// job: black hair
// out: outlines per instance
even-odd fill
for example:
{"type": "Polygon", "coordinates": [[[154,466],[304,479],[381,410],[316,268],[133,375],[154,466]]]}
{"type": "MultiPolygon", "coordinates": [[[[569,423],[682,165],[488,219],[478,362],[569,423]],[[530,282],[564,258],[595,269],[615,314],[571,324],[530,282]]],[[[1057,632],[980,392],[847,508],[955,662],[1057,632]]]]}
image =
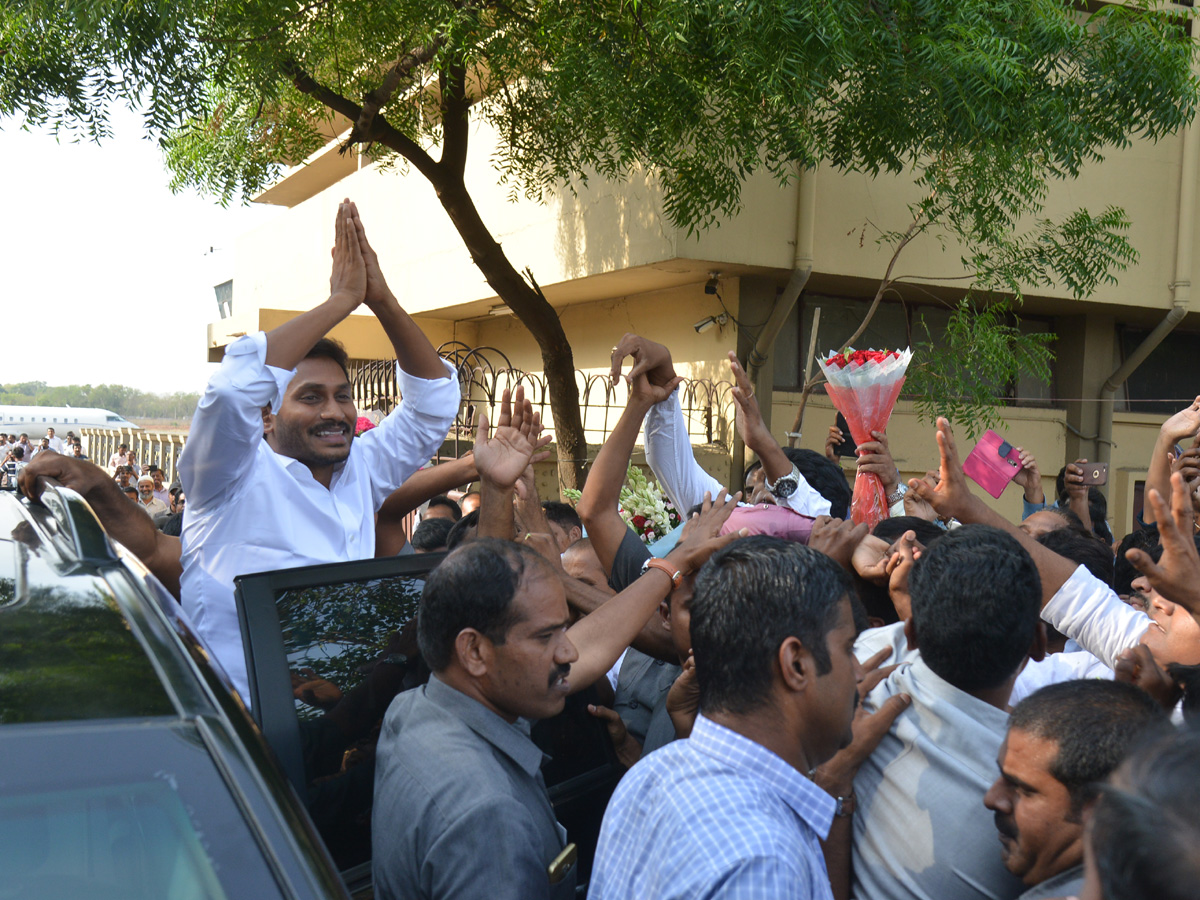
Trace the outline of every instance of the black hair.
{"type": "Polygon", "coordinates": [[[477,509],[462,516],[453,526],[446,538],[446,546],[448,550],[453,550],[461,543],[469,539],[473,539],[476,533],[479,519],[479,510],[477,509]]]}
{"type": "Polygon", "coordinates": [[[1071,799],[1070,821],[1078,821],[1085,805],[1094,799],[1096,788],[1125,760],[1134,744],[1149,733],[1162,734],[1172,727],[1166,711],[1144,691],[1129,684],[1101,679],[1084,679],[1051,684],[1036,691],[1017,704],[1010,717],[1009,728],[1057,744],[1056,757],[1049,767],[1049,774],[1067,789],[1071,799]]]}
{"type": "Polygon", "coordinates": [[[1033,642],[1039,619],[1042,595],[1041,578],[1028,552],[1011,535],[989,525],[965,525],[949,533],[929,548],[915,564],[910,575],[912,621],[922,659],[935,674],[966,693],[996,687],[1012,676],[1026,657],[1033,642]]]}
{"type": "Polygon", "coordinates": [[[451,511],[453,520],[456,523],[462,516],[462,510],[458,503],[446,495],[437,495],[429,499],[427,506],[431,508],[440,506],[445,507],[451,511]]]}
{"type": "Polygon", "coordinates": [[[558,501],[547,500],[542,503],[542,508],[548,521],[557,525],[567,532],[573,527],[580,529],[581,535],[583,530],[582,522],[575,508],[568,504],[558,501]]]}
{"type": "Polygon", "coordinates": [[[1160,900],[1193,900],[1200,877],[1200,780],[1200,732],[1193,729],[1170,734],[1147,747],[1135,749],[1129,761],[1119,769],[1111,784],[1103,787],[1092,819],[1091,844],[1104,900],[1139,900],[1150,897],[1160,900]]]}
{"type": "Polygon", "coordinates": [[[12,453],[17,460],[22,460],[24,455],[24,448],[18,445],[12,448],[10,452],[12,453]]]}
{"type": "Polygon", "coordinates": [[[1113,588],[1116,593],[1127,596],[1133,593],[1132,581],[1139,577],[1140,573],[1126,557],[1126,551],[1136,548],[1148,552],[1158,543],[1158,529],[1143,528],[1126,535],[1119,544],[1115,555],[1113,588]]]}
{"type": "MultiPolygon", "coordinates": [[[[849,512],[851,493],[846,477],[839,465],[827,459],[824,455],[808,449],[784,447],[783,452],[796,467],[809,485],[831,503],[830,516],[845,519],[849,512]]],[[[761,461],[756,461],[745,468],[743,484],[754,471],[761,467],[761,461]]]]}
{"type": "Polygon", "coordinates": [[[1055,507],[1049,505],[1030,514],[1031,516],[1035,514],[1043,512],[1050,513],[1061,519],[1064,524],[1058,527],[1073,530],[1085,536],[1090,536],[1091,532],[1085,527],[1082,521],[1076,513],[1067,507],[1063,506],[1055,507]]]}
{"type": "Polygon", "coordinates": [[[324,358],[331,359],[342,369],[347,381],[351,380],[348,369],[349,357],[342,344],[336,340],[328,337],[324,337],[317,341],[305,356],[304,359],[324,358]]]}
{"type": "Polygon", "coordinates": [[[1071,529],[1060,529],[1039,535],[1036,540],[1048,549],[1069,560],[1083,566],[1094,576],[1107,585],[1112,586],[1114,575],[1114,558],[1110,546],[1094,535],[1086,533],[1079,533],[1071,529]]]}
{"type": "Polygon", "coordinates": [[[927,520],[913,516],[898,516],[883,519],[875,526],[872,535],[892,543],[898,540],[909,530],[915,532],[917,539],[926,548],[946,534],[946,530],[927,520]]]}
{"type": "Polygon", "coordinates": [[[414,549],[425,552],[430,552],[445,549],[447,538],[455,523],[448,519],[435,517],[422,521],[413,532],[410,542],[414,549]]]}
{"type": "Polygon", "coordinates": [[[690,610],[690,628],[702,709],[740,714],[757,709],[769,701],[774,680],[775,660],[783,640],[796,636],[813,657],[819,675],[832,669],[826,636],[837,624],[842,599],[849,594],[850,584],[843,570],[826,555],[796,543],[762,535],[738,539],[715,553],[698,574],[690,610]]]}
{"type": "Polygon", "coordinates": [[[510,628],[521,619],[513,603],[522,578],[531,567],[548,565],[532,549],[513,542],[484,537],[471,542],[452,552],[427,576],[418,611],[418,642],[422,656],[433,672],[444,671],[453,659],[455,640],[464,629],[473,628],[495,644],[503,644],[510,628]]]}

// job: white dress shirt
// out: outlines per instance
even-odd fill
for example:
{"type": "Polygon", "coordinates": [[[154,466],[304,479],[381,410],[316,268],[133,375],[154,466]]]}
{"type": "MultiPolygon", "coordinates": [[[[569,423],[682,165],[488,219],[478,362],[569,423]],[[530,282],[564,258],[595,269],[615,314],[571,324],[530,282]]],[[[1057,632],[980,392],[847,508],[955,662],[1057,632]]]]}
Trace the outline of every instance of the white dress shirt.
{"type": "Polygon", "coordinates": [[[425,380],[397,369],[403,401],[378,427],[352,440],[350,457],[335,468],[329,489],[321,485],[303,462],[275,453],[263,438],[262,408],[269,404],[275,412],[294,373],[266,365],[266,335],[260,332],[232,342],[201,398],[179,466],[181,483],[188,500],[182,524],[182,606],[244,699],[248,699],[246,668],[233,590],[234,576],[293,567],[373,557],[376,512],[386,497],[435,453],[453,423],[461,397],[455,370],[447,363],[448,379],[425,380]]]}
{"type": "MultiPolygon", "coordinates": [[[[659,483],[681,516],[685,517],[689,509],[703,501],[705,491],[717,497],[726,487],[711,476],[696,462],[676,388],[669,398],[652,406],[644,421],[644,438],[646,459],[659,483]]],[[[789,498],[779,500],[780,504],[801,515],[813,518],[830,513],[831,503],[801,476],[796,489],[789,498]]]]}

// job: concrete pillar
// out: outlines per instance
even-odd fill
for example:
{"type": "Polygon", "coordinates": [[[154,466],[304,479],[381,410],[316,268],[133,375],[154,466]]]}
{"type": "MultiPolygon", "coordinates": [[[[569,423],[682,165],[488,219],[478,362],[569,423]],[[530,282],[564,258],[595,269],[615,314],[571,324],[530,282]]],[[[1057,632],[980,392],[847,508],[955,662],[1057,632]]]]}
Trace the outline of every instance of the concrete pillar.
{"type": "Polygon", "coordinates": [[[1066,460],[1055,463],[1048,460],[1043,465],[1047,475],[1055,473],[1066,461],[1080,458],[1095,459],[1099,457],[1099,445],[1096,439],[1099,423],[1098,409],[1094,399],[1098,396],[1105,378],[1112,372],[1117,360],[1115,319],[1110,315],[1085,314],[1058,318],[1055,324],[1058,340],[1057,357],[1054,366],[1057,396],[1062,397],[1067,419],[1066,460]]]}

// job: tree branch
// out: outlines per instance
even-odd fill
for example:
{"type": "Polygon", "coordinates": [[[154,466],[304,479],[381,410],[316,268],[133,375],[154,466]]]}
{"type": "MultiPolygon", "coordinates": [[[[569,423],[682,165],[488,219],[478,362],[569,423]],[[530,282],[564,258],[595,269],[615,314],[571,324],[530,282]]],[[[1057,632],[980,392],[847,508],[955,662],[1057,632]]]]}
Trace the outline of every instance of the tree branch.
{"type": "Polygon", "coordinates": [[[469,100],[466,95],[466,69],[458,62],[445,66],[440,73],[443,148],[440,165],[459,179],[463,176],[467,157],[469,126],[469,100]]]}
{"type": "MultiPolygon", "coordinates": [[[[371,133],[358,137],[360,141],[376,141],[394,150],[406,159],[437,187],[440,179],[439,167],[420,145],[391,125],[378,113],[373,120],[371,133]]],[[[297,90],[312,97],[327,107],[356,122],[362,110],[359,105],[316,81],[294,61],[290,60],[283,63],[283,71],[292,81],[297,90]]],[[[348,141],[343,147],[342,153],[350,146],[348,141]]]]}
{"type": "Polygon", "coordinates": [[[383,106],[390,100],[402,81],[410,77],[414,68],[429,62],[443,45],[443,39],[439,35],[434,41],[427,45],[404,54],[391,65],[379,87],[364,95],[362,109],[346,143],[350,144],[362,140],[362,136],[370,134],[375,118],[383,106]]]}

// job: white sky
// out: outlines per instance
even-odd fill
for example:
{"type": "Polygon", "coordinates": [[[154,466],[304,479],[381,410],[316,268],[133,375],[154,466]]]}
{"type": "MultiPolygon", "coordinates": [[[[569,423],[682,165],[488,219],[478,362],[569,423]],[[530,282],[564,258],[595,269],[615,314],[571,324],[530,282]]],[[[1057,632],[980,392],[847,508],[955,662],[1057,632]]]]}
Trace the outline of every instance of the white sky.
{"type": "Polygon", "coordinates": [[[155,142],[145,139],[139,118],[125,109],[112,111],[114,137],[102,144],[57,142],[48,132],[21,132],[12,120],[0,120],[0,172],[4,173],[5,210],[0,219],[0,245],[3,249],[4,351],[0,356],[0,383],[41,380],[51,384],[123,384],[152,392],[201,391],[213,366],[205,362],[206,323],[219,317],[212,285],[231,277],[235,237],[284,210],[261,205],[223,209],[213,200],[191,192],[173,195],[168,188],[170,178],[155,142]]]}

